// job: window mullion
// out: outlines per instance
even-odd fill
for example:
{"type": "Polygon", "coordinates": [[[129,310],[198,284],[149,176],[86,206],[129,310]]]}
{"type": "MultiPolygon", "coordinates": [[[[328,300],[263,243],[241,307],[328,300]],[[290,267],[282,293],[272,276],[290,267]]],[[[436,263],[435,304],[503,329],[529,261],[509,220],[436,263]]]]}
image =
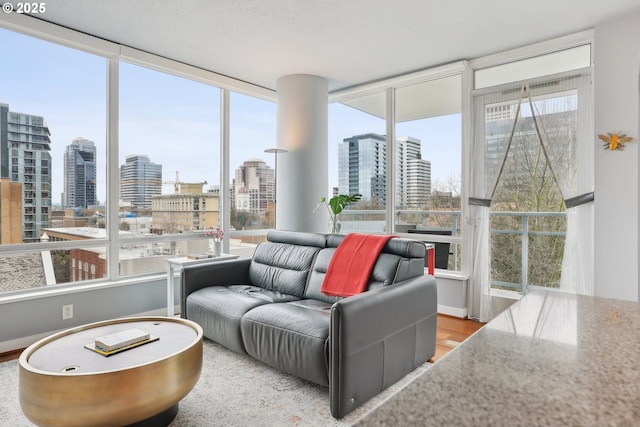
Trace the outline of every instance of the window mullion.
{"type": "Polygon", "coordinates": [[[119,223],[119,148],[119,63],[117,59],[109,59],[107,63],[107,157],[107,202],[106,207],[108,246],[107,266],[108,276],[111,280],[117,280],[119,273],[119,244],[118,239],[119,223]]]}
{"type": "MultiPolygon", "coordinates": [[[[220,221],[225,232],[228,232],[230,228],[230,193],[231,189],[230,182],[230,93],[229,89],[221,89],[220,100],[221,104],[220,115],[220,157],[221,161],[220,170],[219,212],[220,221]]],[[[223,239],[223,252],[230,253],[229,243],[229,239],[223,239]]]]}
{"type": "Polygon", "coordinates": [[[387,134],[386,143],[386,201],[386,229],[389,233],[393,233],[395,228],[396,193],[395,182],[396,171],[395,152],[395,123],[396,119],[395,88],[391,87],[386,89],[386,130],[387,134]]]}

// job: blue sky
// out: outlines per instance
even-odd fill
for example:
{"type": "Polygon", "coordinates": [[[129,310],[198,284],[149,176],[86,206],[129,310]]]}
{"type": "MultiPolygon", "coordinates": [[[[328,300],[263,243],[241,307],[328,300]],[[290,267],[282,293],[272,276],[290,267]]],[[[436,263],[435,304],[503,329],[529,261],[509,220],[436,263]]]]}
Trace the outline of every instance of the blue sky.
{"type": "MultiPolygon", "coordinates": [[[[11,111],[43,116],[51,131],[52,176],[52,195],[54,204],[59,203],[63,184],[63,155],[65,148],[77,136],[93,140],[98,148],[98,199],[105,201],[106,126],[106,59],[1,29],[0,43],[3,47],[3,65],[0,69],[0,103],[9,104],[11,111]]],[[[147,154],[153,162],[163,165],[163,180],[173,181],[178,170],[181,181],[219,184],[219,90],[214,87],[121,62],[120,73],[120,143],[119,164],[123,164],[126,154],[147,154]]],[[[276,104],[233,93],[231,99],[231,174],[246,159],[260,157],[273,167],[273,155],[264,153],[265,148],[276,147],[276,104]]],[[[460,177],[460,115],[453,115],[397,125],[397,136],[411,136],[421,139],[423,158],[431,161],[433,181],[460,177]]],[[[344,138],[368,132],[385,133],[385,121],[339,104],[331,104],[329,108],[329,189],[337,184],[337,146],[344,138]]],[[[167,184],[162,190],[170,193],[172,186],[167,184]]]]}

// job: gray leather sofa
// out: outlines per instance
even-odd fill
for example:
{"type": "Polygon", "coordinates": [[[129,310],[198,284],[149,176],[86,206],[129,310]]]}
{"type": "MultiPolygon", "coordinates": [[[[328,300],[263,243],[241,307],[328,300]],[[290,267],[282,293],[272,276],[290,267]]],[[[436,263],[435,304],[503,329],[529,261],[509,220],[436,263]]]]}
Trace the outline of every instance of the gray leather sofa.
{"type": "Polygon", "coordinates": [[[270,231],[266,242],[258,245],[252,258],[185,267],[181,279],[181,316],[197,322],[202,326],[205,336],[237,352],[248,354],[268,365],[329,388],[331,414],[336,418],[341,418],[431,358],[435,354],[437,298],[435,278],[424,274],[425,245],[417,240],[397,238],[389,240],[378,257],[365,292],[348,298],[325,296],[320,289],[330,260],[344,235],[270,231]]]}

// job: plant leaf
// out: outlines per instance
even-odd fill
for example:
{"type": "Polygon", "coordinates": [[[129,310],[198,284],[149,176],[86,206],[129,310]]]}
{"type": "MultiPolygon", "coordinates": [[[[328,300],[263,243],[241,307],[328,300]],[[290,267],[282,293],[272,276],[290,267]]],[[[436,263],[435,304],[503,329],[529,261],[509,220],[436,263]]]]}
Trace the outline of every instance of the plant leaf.
{"type": "Polygon", "coordinates": [[[329,204],[334,215],[338,215],[343,209],[342,204],[341,206],[340,196],[335,196],[329,200],[329,204]]]}

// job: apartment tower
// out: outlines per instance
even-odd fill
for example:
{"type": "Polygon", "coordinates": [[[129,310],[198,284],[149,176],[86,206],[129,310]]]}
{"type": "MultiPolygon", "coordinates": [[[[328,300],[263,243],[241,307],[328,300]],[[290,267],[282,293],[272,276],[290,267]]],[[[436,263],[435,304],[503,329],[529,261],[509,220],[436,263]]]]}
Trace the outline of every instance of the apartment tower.
{"type": "Polygon", "coordinates": [[[421,148],[421,141],[413,137],[405,136],[396,139],[396,202],[400,207],[407,208],[413,208],[424,207],[431,194],[431,164],[429,161],[422,159],[421,148]]]}
{"type": "Polygon", "coordinates": [[[120,166],[120,197],[122,201],[129,204],[134,209],[151,209],[153,196],[162,194],[162,165],[151,162],[148,156],[144,155],[128,155],[125,160],[125,164],[120,166]]]}
{"type": "MultiPolygon", "coordinates": [[[[372,133],[345,138],[339,145],[338,157],[338,190],[340,194],[361,194],[364,200],[383,208],[386,203],[386,136],[372,133]]],[[[414,208],[425,204],[431,192],[431,165],[429,161],[422,159],[421,150],[421,142],[418,138],[408,137],[396,138],[395,151],[395,158],[396,172],[395,179],[397,203],[400,208],[414,208]]]]}
{"type": "Polygon", "coordinates": [[[383,207],[386,202],[386,180],[385,176],[386,166],[386,136],[372,133],[345,138],[339,145],[338,156],[338,186],[340,194],[361,194],[363,200],[378,203],[383,207]]]}
{"type": "Polygon", "coordinates": [[[66,147],[64,157],[64,188],[62,204],[66,208],[87,208],[96,204],[96,148],[94,142],[80,137],[74,139],[71,144],[66,147]]]}
{"type": "MultiPolygon", "coordinates": [[[[8,104],[0,104],[0,179],[2,183],[0,188],[3,205],[8,201],[9,206],[4,206],[0,212],[0,231],[10,230],[8,239],[15,243],[21,243],[16,241],[17,235],[21,235],[21,241],[26,243],[39,241],[42,227],[47,227],[51,208],[51,176],[50,133],[43,117],[10,111],[8,104]],[[17,212],[21,212],[20,223],[15,223],[18,217],[17,212]],[[16,231],[21,228],[21,233],[16,231]]],[[[6,239],[2,236],[3,244],[6,239]]]]}

